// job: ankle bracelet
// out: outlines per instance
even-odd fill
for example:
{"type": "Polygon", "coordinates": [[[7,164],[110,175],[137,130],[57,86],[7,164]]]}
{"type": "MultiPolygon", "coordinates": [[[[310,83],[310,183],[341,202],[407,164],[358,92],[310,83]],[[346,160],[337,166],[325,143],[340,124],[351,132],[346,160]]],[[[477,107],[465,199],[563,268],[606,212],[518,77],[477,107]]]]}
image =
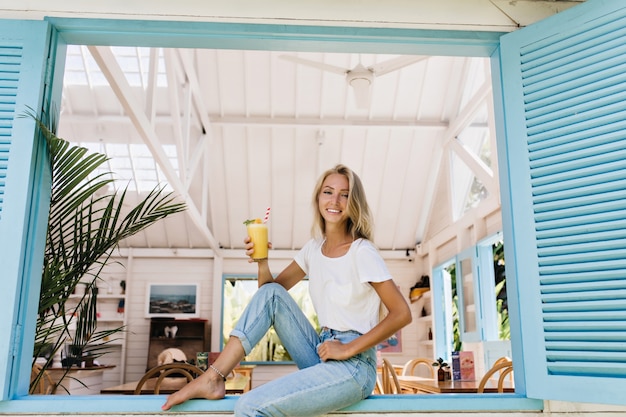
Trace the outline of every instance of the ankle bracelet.
{"type": "Polygon", "coordinates": [[[210,366],[209,364],[209,368],[219,375],[223,380],[224,381],[226,381],[226,378],[223,373],[214,366],[211,364],[210,366]]]}

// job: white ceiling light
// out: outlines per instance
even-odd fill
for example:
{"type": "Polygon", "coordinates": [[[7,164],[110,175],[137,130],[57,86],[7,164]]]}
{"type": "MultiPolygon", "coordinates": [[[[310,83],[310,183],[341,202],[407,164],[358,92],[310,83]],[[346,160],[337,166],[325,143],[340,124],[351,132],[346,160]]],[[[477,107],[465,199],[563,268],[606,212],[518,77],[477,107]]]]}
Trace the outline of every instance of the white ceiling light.
{"type": "Polygon", "coordinates": [[[368,107],[370,100],[371,85],[372,85],[374,79],[374,75],[372,71],[363,67],[360,63],[352,70],[347,72],[346,77],[347,82],[353,89],[356,107],[362,109],[368,107]]]}

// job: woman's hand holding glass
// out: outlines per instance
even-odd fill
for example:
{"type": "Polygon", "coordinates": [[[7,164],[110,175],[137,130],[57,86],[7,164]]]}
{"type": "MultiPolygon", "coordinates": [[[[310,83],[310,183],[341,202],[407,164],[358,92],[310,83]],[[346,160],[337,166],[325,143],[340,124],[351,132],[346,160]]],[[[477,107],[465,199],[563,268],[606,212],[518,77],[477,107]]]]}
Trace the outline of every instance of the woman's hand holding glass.
{"type": "MultiPolygon", "coordinates": [[[[249,258],[248,263],[259,262],[252,258],[252,256],[254,252],[254,244],[251,239],[250,236],[246,235],[244,239],[244,243],[245,253],[249,258]]],[[[271,242],[268,242],[268,249],[272,249],[272,245],[271,242]]]]}

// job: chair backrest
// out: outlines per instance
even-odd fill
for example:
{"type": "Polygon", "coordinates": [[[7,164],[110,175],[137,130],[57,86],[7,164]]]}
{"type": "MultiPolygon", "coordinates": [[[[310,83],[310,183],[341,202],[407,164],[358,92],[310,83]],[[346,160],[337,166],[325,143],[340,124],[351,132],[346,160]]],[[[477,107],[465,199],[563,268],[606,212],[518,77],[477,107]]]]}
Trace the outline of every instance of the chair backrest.
{"type": "Polygon", "coordinates": [[[31,371],[31,384],[37,379],[38,379],[35,385],[31,387],[30,394],[39,394],[46,395],[51,394],[55,386],[55,384],[47,370],[42,370],[42,366],[38,364],[34,364],[31,371]]]}
{"type": "Polygon", "coordinates": [[[497,388],[498,392],[501,393],[504,391],[504,381],[507,375],[510,375],[512,386],[513,366],[512,361],[503,359],[503,360],[498,359],[494,364],[485,374],[482,378],[479,384],[478,389],[478,393],[483,393],[486,385],[489,380],[493,378],[496,373],[499,373],[497,388]]]}
{"type": "Polygon", "coordinates": [[[506,356],[503,356],[495,360],[492,366],[505,362],[509,361],[510,362],[511,360],[512,359],[506,356]]]}
{"type": "Polygon", "coordinates": [[[153,394],[159,394],[161,384],[167,376],[171,377],[175,376],[180,377],[185,377],[188,383],[205,372],[199,368],[190,364],[179,362],[175,362],[154,367],[145,373],[141,379],[137,384],[133,395],[139,395],[145,383],[152,378],[157,378],[157,379],[154,385],[153,394]]]}
{"type": "Polygon", "coordinates": [[[383,394],[402,394],[401,389],[398,378],[393,366],[387,359],[383,358],[382,371],[382,388],[383,394]]]}
{"type": "Polygon", "coordinates": [[[435,371],[433,365],[432,366],[433,361],[427,358],[417,358],[407,361],[402,370],[402,375],[414,375],[416,369],[421,366],[426,368],[429,376],[434,379],[435,375],[435,371]]]}
{"type": "Polygon", "coordinates": [[[380,395],[384,394],[381,381],[379,377],[378,376],[376,377],[375,386],[372,393],[375,395],[380,395]]]}

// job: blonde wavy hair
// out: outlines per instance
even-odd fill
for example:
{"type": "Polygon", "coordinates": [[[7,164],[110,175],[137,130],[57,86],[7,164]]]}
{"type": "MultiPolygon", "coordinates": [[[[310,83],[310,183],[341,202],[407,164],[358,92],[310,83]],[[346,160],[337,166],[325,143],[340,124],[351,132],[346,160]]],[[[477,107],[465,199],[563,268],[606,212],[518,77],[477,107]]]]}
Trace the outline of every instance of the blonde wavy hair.
{"type": "Polygon", "coordinates": [[[354,239],[361,238],[369,240],[373,240],[373,221],[362,183],[357,174],[345,165],[339,164],[334,167],[324,172],[320,177],[313,191],[313,199],[314,219],[312,229],[313,236],[320,237],[325,236],[325,221],[320,212],[318,204],[323,183],[328,176],[334,174],[339,174],[346,177],[349,185],[348,200],[346,209],[346,213],[348,217],[346,224],[347,230],[354,239]]]}

